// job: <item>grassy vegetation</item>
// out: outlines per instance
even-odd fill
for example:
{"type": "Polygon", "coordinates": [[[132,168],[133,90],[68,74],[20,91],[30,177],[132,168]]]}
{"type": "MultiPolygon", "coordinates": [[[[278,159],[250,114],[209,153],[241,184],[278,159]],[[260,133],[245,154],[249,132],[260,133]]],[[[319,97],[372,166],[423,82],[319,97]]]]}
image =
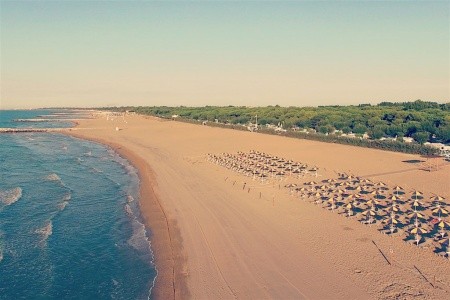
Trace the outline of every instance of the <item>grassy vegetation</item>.
{"type": "Polygon", "coordinates": [[[131,110],[141,114],[169,118],[173,115],[178,115],[181,119],[198,123],[198,121],[209,121],[208,125],[247,130],[243,125],[254,123],[258,115],[259,132],[273,134],[280,134],[293,137],[309,139],[411,153],[432,154],[437,151],[423,145],[426,141],[435,142],[450,143],[450,104],[441,104],[416,100],[418,101],[399,103],[383,102],[377,105],[364,104],[356,106],[285,107],[276,106],[260,107],[237,107],[233,106],[221,107],[212,106],[200,107],[123,107],[103,108],[108,110],[119,111],[131,110]],[[273,125],[280,125],[288,131],[275,131],[267,128],[266,124],[273,125]],[[369,139],[356,138],[347,136],[350,132],[359,136],[368,134],[369,139]],[[403,143],[403,137],[410,137],[414,139],[414,143],[403,143]],[[381,141],[382,137],[391,139],[381,141]],[[305,128],[308,132],[301,131],[305,128]]]}

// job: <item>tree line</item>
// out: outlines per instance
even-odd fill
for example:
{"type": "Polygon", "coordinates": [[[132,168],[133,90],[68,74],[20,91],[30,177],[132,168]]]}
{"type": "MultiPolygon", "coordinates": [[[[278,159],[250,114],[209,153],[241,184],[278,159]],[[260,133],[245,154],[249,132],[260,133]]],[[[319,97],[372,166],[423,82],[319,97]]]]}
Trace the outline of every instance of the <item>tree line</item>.
{"type": "MultiPolygon", "coordinates": [[[[410,145],[414,150],[405,150],[407,143],[403,143],[403,137],[411,137],[419,145],[430,142],[450,143],[450,103],[442,104],[418,100],[412,102],[395,103],[391,102],[382,102],[376,105],[365,104],[346,106],[292,107],[271,106],[263,107],[230,106],[220,107],[219,106],[189,107],[182,106],[176,107],[157,106],[149,107],[111,107],[103,109],[118,111],[133,111],[137,113],[167,118],[176,115],[185,120],[206,121],[224,125],[228,127],[241,127],[249,123],[255,123],[256,119],[262,130],[268,124],[281,126],[288,131],[283,134],[306,138],[333,141],[341,140],[348,144],[358,143],[362,146],[380,148],[403,152],[419,153],[418,149],[428,149],[417,145],[410,145]],[[340,137],[350,133],[360,136],[367,134],[370,139],[365,140],[340,137]],[[313,130],[318,133],[297,132],[302,129],[313,130]],[[382,137],[391,138],[390,141],[379,141],[382,137]],[[385,148],[379,145],[387,145],[385,148]],[[395,138],[397,142],[391,140],[395,138]]],[[[431,150],[421,150],[426,155],[431,150]]]]}

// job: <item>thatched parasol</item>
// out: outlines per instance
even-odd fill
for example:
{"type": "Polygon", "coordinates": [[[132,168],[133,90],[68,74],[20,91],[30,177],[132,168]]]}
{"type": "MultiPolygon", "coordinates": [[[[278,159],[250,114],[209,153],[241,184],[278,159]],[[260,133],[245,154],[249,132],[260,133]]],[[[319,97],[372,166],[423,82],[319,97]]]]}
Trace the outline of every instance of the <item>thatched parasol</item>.
{"type": "Polygon", "coordinates": [[[441,220],[441,215],[447,215],[449,212],[440,205],[436,206],[436,208],[432,210],[432,212],[435,216],[437,214],[439,216],[439,220],[441,220]]]}

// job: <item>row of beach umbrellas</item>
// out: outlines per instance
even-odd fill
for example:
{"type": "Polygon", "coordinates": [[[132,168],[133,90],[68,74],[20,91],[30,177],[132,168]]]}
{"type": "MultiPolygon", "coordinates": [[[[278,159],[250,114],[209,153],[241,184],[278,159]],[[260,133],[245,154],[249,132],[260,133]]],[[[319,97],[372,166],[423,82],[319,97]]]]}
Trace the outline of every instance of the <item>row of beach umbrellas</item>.
{"type": "Polygon", "coordinates": [[[449,215],[449,208],[443,196],[435,195],[426,200],[423,193],[416,190],[410,192],[399,186],[391,187],[383,182],[376,182],[363,178],[342,173],[338,173],[338,179],[326,179],[320,182],[311,181],[300,184],[290,183],[285,185],[291,195],[295,195],[322,207],[349,217],[353,217],[365,224],[379,226],[379,230],[384,233],[394,235],[401,233],[405,241],[413,243],[419,246],[433,245],[436,253],[445,256],[450,256],[449,237],[450,223],[447,219],[449,215]]]}
{"type": "Polygon", "coordinates": [[[263,183],[271,179],[288,181],[285,187],[291,195],[310,202],[329,210],[357,220],[370,226],[378,226],[379,231],[386,234],[400,236],[407,242],[423,247],[427,246],[433,248],[435,253],[450,258],[450,249],[449,242],[450,224],[448,220],[450,209],[443,196],[433,195],[425,199],[424,193],[416,190],[407,190],[400,186],[391,186],[381,181],[376,181],[346,173],[337,173],[337,178],[330,178],[319,181],[312,180],[304,182],[307,175],[317,178],[319,169],[302,162],[287,159],[255,150],[247,152],[208,154],[207,160],[263,183]],[[290,182],[301,179],[301,183],[290,182]]]}
{"type": "Polygon", "coordinates": [[[219,155],[209,154],[207,159],[211,162],[227,168],[247,176],[251,177],[256,180],[259,180],[263,183],[271,178],[281,180],[290,177],[295,177],[300,178],[309,175],[318,177],[318,168],[309,166],[307,164],[291,160],[288,160],[280,157],[253,150],[249,152],[238,152],[237,154],[223,153],[219,155]]]}

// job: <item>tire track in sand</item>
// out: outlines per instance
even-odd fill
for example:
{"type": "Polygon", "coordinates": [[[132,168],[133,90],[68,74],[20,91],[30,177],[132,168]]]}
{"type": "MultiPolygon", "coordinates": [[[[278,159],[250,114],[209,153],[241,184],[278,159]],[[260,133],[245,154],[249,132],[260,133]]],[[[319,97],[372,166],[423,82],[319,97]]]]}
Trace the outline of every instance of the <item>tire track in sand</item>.
{"type": "Polygon", "coordinates": [[[228,282],[225,278],[219,266],[215,256],[211,248],[207,238],[205,234],[204,233],[203,229],[198,220],[197,216],[194,213],[193,215],[200,229],[201,234],[204,240],[213,259],[215,265],[217,269],[220,276],[227,286],[227,289],[228,287],[230,293],[233,295],[234,299],[237,299],[237,296],[233,290],[230,286],[228,282]]]}

